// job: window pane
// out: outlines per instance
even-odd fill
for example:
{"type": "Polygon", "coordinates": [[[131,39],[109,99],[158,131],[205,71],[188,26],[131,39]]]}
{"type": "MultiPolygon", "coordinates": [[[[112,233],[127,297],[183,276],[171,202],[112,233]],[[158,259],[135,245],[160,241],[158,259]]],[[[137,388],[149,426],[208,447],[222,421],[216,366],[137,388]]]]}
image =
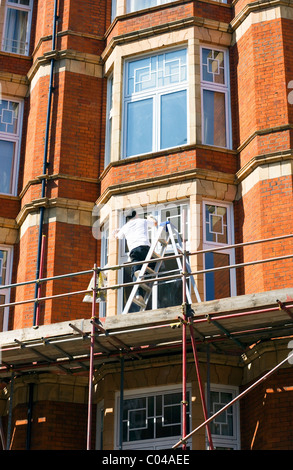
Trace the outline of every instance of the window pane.
{"type": "Polygon", "coordinates": [[[15,9],[11,8],[7,8],[7,12],[6,25],[4,43],[4,50],[7,52],[11,52],[21,54],[25,54],[26,50],[26,38],[27,30],[28,12],[15,9]]]}
{"type": "Polygon", "coordinates": [[[128,64],[128,81],[127,94],[131,95],[132,93],[136,93],[152,88],[156,87],[156,76],[154,76],[154,71],[150,68],[154,69],[154,65],[152,63],[150,58],[144,58],[133,61],[128,64]]]}
{"type": "Polygon", "coordinates": [[[181,49],[183,50],[172,51],[165,54],[165,62],[163,72],[162,70],[163,80],[161,84],[159,81],[159,85],[167,86],[185,81],[187,78],[187,69],[186,64],[187,56],[186,49],[181,49]]]}
{"type": "Polygon", "coordinates": [[[224,61],[224,52],[210,49],[205,49],[205,47],[202,51],[202,77],[204,81],[207,81],[220,84],[225,84],[224,61]]]}
{"type": "MultiPolygon", "coordinates": [[[[205,275],[205,280],[206,300],[213,300],[228,297],[231,295],[230,282],[230,269],[226,269],[207,273],[205,275]]],[[[228,254],[214,252],[205,253],[205,269],[212,269],[217,267],[228,266],[230,263],[230,258],[228,254]]]]}
{"type": "Polygon", "coordinates": [[[8,0],[10,4],[11,3],[23,5],[25,5],[29,6],[30,2],[30,0],[8,0]]]}
{"type": "Polygon", "coordinates": [[[136,429],[145,428],[146,426],[146,410],[144,409],[142,410],[137,410],[129,411],[129,429],[132,430],[136,429]]]}
{"type": "MultiPolygon", "coordinates": [[[[231,406],[211,422],[211,432],[216,435],[223,436],[233,436],[234,432],[233,425],[233,407],[231,406]]],[[[228,403],[233,399],[233,394],[228,392],[224,392],[224,393],[212,391],[210,395],[211,415],[212,415],[224,407],[228,403]]]]}
{"type": "Polygon", "coordinates": [[[209,242],[228,244],[227,225],[227,208],[223,206],[218,206],[206,204],[205,207],[205,218],[206,228],[205,241],[209,242]]]}
{"type": "Polygon", "coordinates": [[[161,149],[186,144],[187,142],[187,107],[186,90],[168,94],[161,96],[161,149]]]}
{"type": "Polygon", "coordinates": [[[0,132],[3,132],[13,134],[17,134],[18,124],[19,103],[6,100],[0,100],[0,132]]]}
{"type": "Polygon", "coordinates": [[[0,193],[11,194],[12,192],[12,179],[13,165],[14,149],[15,143],[11,142],[0,140],[0,193]]]}
{"type": "Polygon", "coordinates": [[[171,85],[178,84],[187,80],[187,54],[186,49],[181,49],[157,55],[157,56],[146,57],[129,62],[127,69],[128,73],[127,94],[139,93],[153,89],[171,86],[171,85]]]}
{"type": "Polygon", "coordinates": [[[0,251],[0,285],[5,285],[6,283],[6,278],[7,260],[7,251],[1,250],[0,251]]]}
{"type": "Polygon", "coordinates": [[[160,0],[128,0],[127,3],[127,12],[131,12],[143,9],[152,7],[157,5],[159,1],[160,0]]]}
{"type": "Polygon", "coordinates": [[[111,21],[113,21],[116,16],[117,8],[117,0],[112,0],[111,11],[111,21]]]}
{"type": "Polygon", "coordinates": [[[153,99],[146,99],[144,100],[128,103],[127,110],[127,120],[126,155],[127,156],[135,155],[152,151],[152,139],[153,117],[153,99]]]}
{"type": "Polygon", "coordinates": [[[226,119],[225,98],[225,94],[208,90],[203,90],[203,124],[204,130],[203,143],[209,145],[213,145],[223,147],[227,147],[226,134],[226,119]]]}
{"type": "Polygon", "coordinates": [[[112,119],[113,97],[113,77],[112,77],[108,79],[107,84],[107,112],[106,133],[105,158],[104,166],[106,167],[110,162],[111,150],[112,127],[112,119]]]}
{"type": "MultiPolygon", "coordinates": [[[[164,308],[172,306],[181,305],[182,303],[182,282],[180,278],[176,279],[177,280],[163,281],[158,283],[157,308],[164,308]]],[[[164,265],[161,269],[162,271],[161,275],[174,275],[180,273],[176,260],[170,260],[164,261],[164,265]]]]}

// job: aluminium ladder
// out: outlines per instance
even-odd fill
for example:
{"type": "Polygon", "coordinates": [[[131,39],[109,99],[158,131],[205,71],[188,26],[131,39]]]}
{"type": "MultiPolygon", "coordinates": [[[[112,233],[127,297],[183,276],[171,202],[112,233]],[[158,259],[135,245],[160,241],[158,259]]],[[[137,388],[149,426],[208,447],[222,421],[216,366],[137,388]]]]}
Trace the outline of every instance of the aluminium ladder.
{"type": "MultiPolygon", "coordinates": [[[[175,256],[183,253],[182,239],[175,226],[168,221],[160,224],[155,237],[151,245],[144,263],[142,260],[142,268],[138,273],[137,281],[144,281],[143,283],[134,285],[123,310],[122,314],[126,314],[129,312],[130,308],[133,303],[139,306],[140,310],[138,311],[144,311],[146,308],[152,292],[152,288],[151,283],[153,285],[160,280],[159,275],[159,271],[169,243],[171,243],[175,256]],[[143,289],[145,293],[142,301],[136,298],[137,293],[139,286],[143,289]],[[153,270],[148,264],[155,264],[153,270]],[[161,245],[158,251],[156,251],[157,245],[161,245]],[[177,244],[175,240],[175,235],[177,239],[177,244]]],[[[201,302],[197,287],[192,274],[189,278],[198,302],[201,302]]],[[[187,302],[191,305],[191,295],[188,286],[186,286],[186,294],[187,302]]],[[[178,269],[182,272],[182,264],[179,255],[176,258],[178,269]]],[[[186,258],[186,269],[188,273],[191,273],[191,266],[186,258]]]]}

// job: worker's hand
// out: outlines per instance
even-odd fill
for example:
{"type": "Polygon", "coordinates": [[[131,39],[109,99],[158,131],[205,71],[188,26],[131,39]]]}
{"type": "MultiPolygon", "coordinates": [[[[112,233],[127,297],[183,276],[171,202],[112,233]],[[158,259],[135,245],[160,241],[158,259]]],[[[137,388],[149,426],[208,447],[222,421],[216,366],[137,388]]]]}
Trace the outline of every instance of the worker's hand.
{"type": "Polygon", "coordinates": [[[113,229],[112,235],[114,238],[118,238],[117,237],[119,230],[120,229],[115,229],[114,231],[113,229]]]}
{"type": "Polygon", "coordinates": [[[151,215],[150,215],[146,217],[148,218],[146,219],[153,221],[155,226],[157,226],[158,223],[155,217],[151,215]]]}

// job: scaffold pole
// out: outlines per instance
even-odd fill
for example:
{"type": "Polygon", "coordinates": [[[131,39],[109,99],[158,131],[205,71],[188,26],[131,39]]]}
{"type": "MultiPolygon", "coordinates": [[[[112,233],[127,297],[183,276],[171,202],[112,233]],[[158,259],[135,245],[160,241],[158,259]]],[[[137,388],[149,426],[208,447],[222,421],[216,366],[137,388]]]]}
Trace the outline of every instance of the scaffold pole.
{"type": "Polygon", "coordinates": [[[93,385],[93,368],[94,350],[95,332],[96,310],[96,301],[97,279],[97,268],[95,263],[93,271],[93,277],[94,281],[92,291],[93,291],[92,312],[92,325],[91,330],[90,353],[90,358],[89,379],[89,383],[88,406],[88,413],[87,434],[87,450],[91,450],[91,440],[92,418],[92,407],[93,385]]]}
{"type": "Polygon", "coordinates": [[[293,351],[284,359],[268,372],[254,383],[246,389],[236,397],[210,417],[202,423],[196,428],[181,440],[174,445],[172,448],[173,449],[179,448],[178,447],[183,444],[186,445],[186,441],[200,429],[208,424],[227,409],[233,405],[261,383],[269,377],[283,365],[288,361],[293,358],[293,351]]]}

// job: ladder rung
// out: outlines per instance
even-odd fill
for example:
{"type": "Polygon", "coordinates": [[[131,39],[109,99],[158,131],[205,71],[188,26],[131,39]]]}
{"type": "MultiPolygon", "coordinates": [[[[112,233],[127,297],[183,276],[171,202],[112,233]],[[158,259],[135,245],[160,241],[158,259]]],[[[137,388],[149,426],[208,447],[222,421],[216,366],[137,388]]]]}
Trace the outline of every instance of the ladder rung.
{"type": "Polygon", "coordinates": [[[168,241],[164,239],[159,239],[158,242],[165,246],[169,245],[168,244],[168,241]]]}
{"type": "Polygon", "coordinates": [[[140,287],[146,291],[150,292],[152,289],[149,285],[145,284],[140,284],[140,287]]]}
{"type": "Polygon", "coordinates": [[[141,308],[145,308],[146,306],[146,305],[144,301],[142,302],[137,299],[134,297],[133,302],[134,303],[141,307],[141,308]]]}
{"type": "Polygon", "coordinates": [[[150,273],[155,275],[156,273],[153,269],[148,266],[147,266],[146,270],[150,273]]]}

